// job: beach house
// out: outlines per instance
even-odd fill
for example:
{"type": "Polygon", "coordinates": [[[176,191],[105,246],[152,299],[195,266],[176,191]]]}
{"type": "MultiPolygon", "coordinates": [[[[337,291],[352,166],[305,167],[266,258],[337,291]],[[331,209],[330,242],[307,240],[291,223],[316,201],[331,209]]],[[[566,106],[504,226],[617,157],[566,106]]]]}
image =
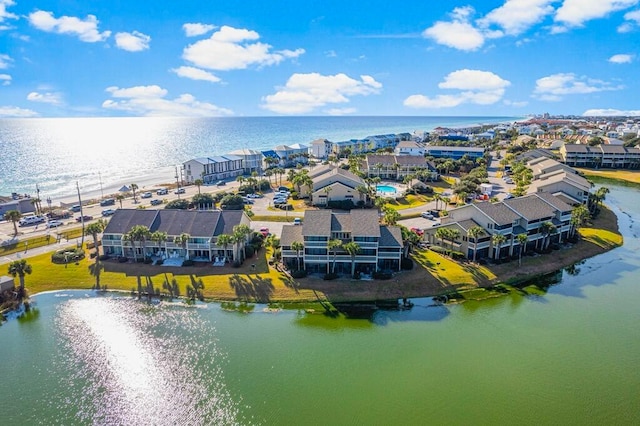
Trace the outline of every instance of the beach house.
{"type": "Polygon", "coordinates": [[[238,156],[230,154],[226,154],[221,156],[195,158],[183,163],[184,178],[187,183],[193,184],[196,179],[202,179],[204,183],[213,183],[220,180],[237,177],[244,174],[243,159],[238,156]]]}
{"type": "Polygon", "coordinates": [[[323,273],[331,272],[335,260],[335,272],[339,274],[350,274],[354,266],[356,271],[366,274],[371,274],[377,271],[400,271],[403,243],[400,228],[396,226],[379,225],[377,210],[368,210],[356,209],[349,212],[339,213],[328,210],[306,210],[302,225],[284,225],[280,240],[283,261],[289,268],[296,269],[299,255],[301,266],[310,273],[323,273]],[[360,250],[353,257],[344,250],[344,245],[350,242],[356,243],[360,250]],[[330,240],[340,240],[340,246],[333,249],[328,248],[330,240]],[[304,249],[298,252],[292,248],[294,242],[303,243],[304,249]]]}
{"type": "Polygon", "coordinates": [[[104,255],[141,259],[145,257],[154,257],[162,259],[175,259],[179,261],[186,259],[210,262],[223,257],[228,261],[236,261],[238,255],[242,256],[246,240],[236,241],[232,246],[224,247],[217,244],[218,238],[222,234],[232,235],[235,227],[242,224],[249,225],[251,221],[244,211],[205,211],[164,209],[156,210],[134,209],[117,209],[104,230],[102,242],[104,255]],[[133,242],[126,236],[137,225],[145,226],[151,233],[158,232],[166,234],[166,240],[154,241],[149,235],[143,240],[133,242]],[[180,241],[180,235],[188,235],[186,241],[180,241]]]}

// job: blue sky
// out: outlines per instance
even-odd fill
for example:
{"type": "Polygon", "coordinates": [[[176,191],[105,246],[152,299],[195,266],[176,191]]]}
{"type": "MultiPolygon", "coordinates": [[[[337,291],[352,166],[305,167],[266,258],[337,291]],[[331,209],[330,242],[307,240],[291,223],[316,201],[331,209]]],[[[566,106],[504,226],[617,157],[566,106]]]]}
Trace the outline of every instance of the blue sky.
{"type": "Polygon", "coordinates": [[[173,1],[71,0],[50,1],[0,0],[0,117],[157,116],[382,115],[436,115],[518,116],[533,113],[589,115],[640,115],[640,0],[581,0],[411,1],[407,2],[334,0],[313,1],[173,1]]]}

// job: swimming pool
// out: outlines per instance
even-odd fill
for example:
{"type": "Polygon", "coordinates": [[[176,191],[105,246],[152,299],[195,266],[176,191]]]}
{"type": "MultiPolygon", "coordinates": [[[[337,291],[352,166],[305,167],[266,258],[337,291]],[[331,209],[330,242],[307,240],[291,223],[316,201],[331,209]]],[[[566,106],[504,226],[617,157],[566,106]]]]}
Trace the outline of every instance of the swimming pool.
{"type": "Polygon", "coordinates": [[[380,193],[386,194],[390,194],[391,195],[396,193],[397,191],[397,189],[391,186],[387,185],[377,185],[376,187],[376,191],[380,193]]]}

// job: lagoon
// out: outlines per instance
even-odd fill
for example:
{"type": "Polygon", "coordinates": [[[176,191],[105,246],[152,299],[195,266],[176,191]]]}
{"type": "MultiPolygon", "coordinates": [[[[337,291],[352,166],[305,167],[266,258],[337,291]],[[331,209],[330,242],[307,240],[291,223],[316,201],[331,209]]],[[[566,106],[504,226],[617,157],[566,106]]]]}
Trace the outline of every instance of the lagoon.
{"type": "Polygon", "coordinates": [[[31,317],[7,322],[0,327],[1,399],[8,402],[3,417],[4,424],[329,424],[638,424],[640,417],[637,395],[640,391],[640,323],[638,271],[640,267],[640,204],[637,190],[612,186],[607,198],[619,218],[626,245],[560,272],[554,277],[499,298],[447,306],[433,306],[432,299],[416,299],[411,310],[395,311],[376,310],[330,316],[299,309],[273,311],[262,305],[246,307],[249,313],[227,310],[229,306],[212,303],[188,307],[173,305],[152,305],[122,296],[80,290],[37,295],[37,309],[31,317]]]}

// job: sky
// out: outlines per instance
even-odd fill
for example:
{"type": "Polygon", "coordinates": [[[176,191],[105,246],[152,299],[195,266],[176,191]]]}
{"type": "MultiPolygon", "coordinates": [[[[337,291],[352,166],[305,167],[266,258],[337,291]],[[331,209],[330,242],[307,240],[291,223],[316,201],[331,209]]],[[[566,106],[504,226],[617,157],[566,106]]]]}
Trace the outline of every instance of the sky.
{"type": "Polygon", "coordinates": [[[202,116],[316,116],[339,115],[421,116],[523,116],[528,114],[579,115],[640,115],[640,0],[511,0],[479,1],[449,0],[433,1],[271,0],[218,1],[122,0],[0,0],[0,117],[202,116]]]}

